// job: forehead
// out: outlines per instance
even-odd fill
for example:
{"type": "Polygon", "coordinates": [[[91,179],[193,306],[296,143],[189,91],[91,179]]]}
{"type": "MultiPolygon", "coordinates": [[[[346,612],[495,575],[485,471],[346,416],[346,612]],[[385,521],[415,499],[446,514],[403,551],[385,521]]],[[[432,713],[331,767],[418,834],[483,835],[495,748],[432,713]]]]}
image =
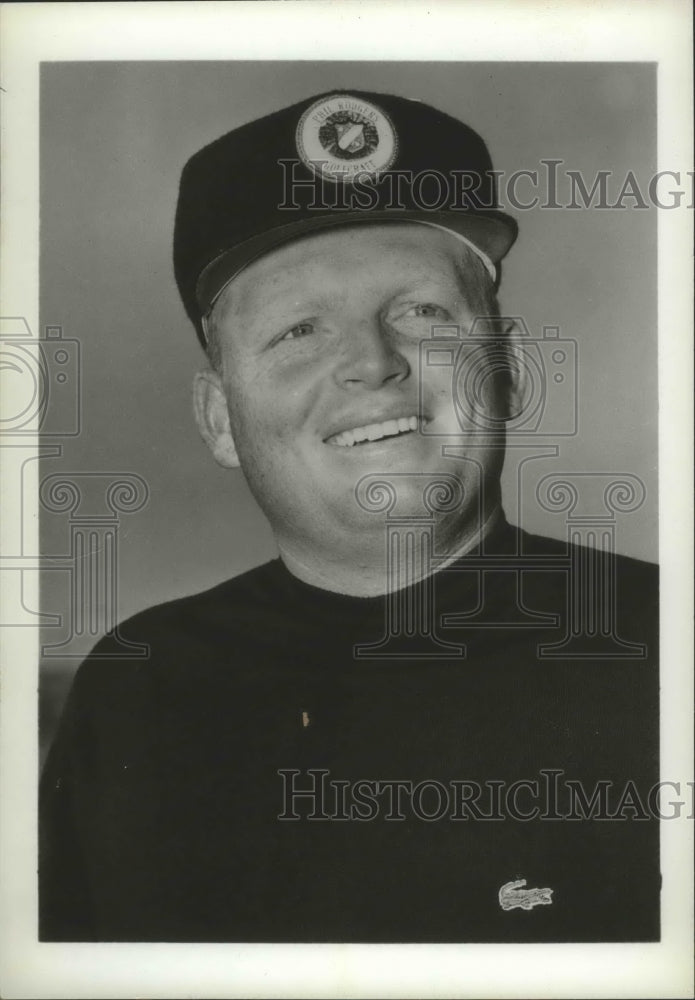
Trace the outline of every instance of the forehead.
{"type": "Polygon", "coordinates": [[[266,301],[285,290],[300,290],[319,293],[334,283],[354,292],[356,281],[365,286],[438,279],[456,281],[463,248],[452,234],[417,224],[392,223],[385,225],[362,225],[339,227],[332,231],[306,237],[275,249],[247,266],[225,289],[224,299],[241,309],[253,302],[266,301]]]}

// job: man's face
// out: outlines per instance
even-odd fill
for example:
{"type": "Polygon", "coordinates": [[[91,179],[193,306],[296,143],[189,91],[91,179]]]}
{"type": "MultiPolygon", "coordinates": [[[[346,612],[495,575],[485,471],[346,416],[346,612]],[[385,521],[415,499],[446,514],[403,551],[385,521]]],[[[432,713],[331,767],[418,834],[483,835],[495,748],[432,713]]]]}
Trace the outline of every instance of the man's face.
{"type": "MultiPolygon", "coordinates": [[[[461,275],[462,247],[450,234],[424,226],[399,224],[338,229],[283,246],[248,266],[227,288],[216,317],[221,357],[220,385],[229,415],[229,441],[221,417],[209,418],[204,433],[219,460],[228,466],[240,463],[251,488],[279,538],[328,548],[350,540],[356,551],[372,530],[383,529],[383,521],[357,504],[354,488],[364,475],[379,473],[397,487],[400,513],[415,515],[423,510],[422,489],[437,473],[456,474],[464,487],[465,503],[450,518],[458,523],[478,519],[482,480],[496,486],[503,456],[475,420],[464,426],[452,403],[452,367],[420,364],[420,342],[430,339],[433,324],[458,325],[464,337],[478,311],[461,275]],[[442,444],[459,445],[459,458],[443,457],[442,444]]],[[[199,412],[216,405],[209,392],[199,412]]]]}

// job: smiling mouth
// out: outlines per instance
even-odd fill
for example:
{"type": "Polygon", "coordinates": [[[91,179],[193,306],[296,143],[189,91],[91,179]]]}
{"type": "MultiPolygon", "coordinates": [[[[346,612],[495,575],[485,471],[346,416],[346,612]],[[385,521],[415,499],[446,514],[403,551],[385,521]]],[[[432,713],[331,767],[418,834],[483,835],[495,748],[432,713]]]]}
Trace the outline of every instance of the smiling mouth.
{"type": "Polygon", "coordinates": [[[419,420],[417,416],[413,416],[399,418],[357,427],[342,432],[327,439],[326,443],[338,447],[349,448],[359,445],[367,444],[391,437],[398,437],[407,435],[417,431],[419,426],[419,420]]]}

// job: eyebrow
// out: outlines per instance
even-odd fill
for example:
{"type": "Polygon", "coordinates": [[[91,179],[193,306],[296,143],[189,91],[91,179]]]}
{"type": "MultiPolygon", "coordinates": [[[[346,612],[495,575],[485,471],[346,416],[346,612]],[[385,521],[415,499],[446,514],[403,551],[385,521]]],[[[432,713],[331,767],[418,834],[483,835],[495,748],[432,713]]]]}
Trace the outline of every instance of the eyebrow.
{"type": "MultiPolygon", "coordinates": [[[[238,316],[240,308],[265,304],[272,308],[277,305],[290,303],[293,311],[308,314],[320,310],[327,304],[334,305],[338,294],[343,301],[349,297],[356,287],[359,295],[362,285],[339,289],[337,280],[332,291],[312,290],[303,297],[296,299],[296,287],[293,277],[294,268],[290,267],[273,276],[270,282],[261,282],[261,290],[254,292],[254,299],[252,303],[244,302],[244,295],[233,305],[234,296],[230,296],[229,304],[238,316]],[[265,290],[266,284],[270,284],[270,289],[265,290]]],[[[388,295],[389,300],[393,300],[423,284],[431,285],[452,280],[465,305],[466,299],[465,289],[461,287],[458,270],[453,261],[442,261],[442,267],[431,267],[424,271],[414,262],[414,272],[407,275],[388,295]]]]}

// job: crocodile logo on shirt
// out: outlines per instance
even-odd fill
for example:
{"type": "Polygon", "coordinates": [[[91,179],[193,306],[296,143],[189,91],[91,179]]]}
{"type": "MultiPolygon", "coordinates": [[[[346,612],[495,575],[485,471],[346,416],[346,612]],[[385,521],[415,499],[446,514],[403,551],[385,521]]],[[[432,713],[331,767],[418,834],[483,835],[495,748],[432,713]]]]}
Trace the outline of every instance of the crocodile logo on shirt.
{"type": "Polygon", "coordinates": [[[505,883],[499,890],[498,897],[501,908],[506,911],[518,908],[530,911],[534,906],[552,904],[552,898],[553,890],[549,888],[540,888],[524,889],[527,883],[526,878],[505,883]]]}

